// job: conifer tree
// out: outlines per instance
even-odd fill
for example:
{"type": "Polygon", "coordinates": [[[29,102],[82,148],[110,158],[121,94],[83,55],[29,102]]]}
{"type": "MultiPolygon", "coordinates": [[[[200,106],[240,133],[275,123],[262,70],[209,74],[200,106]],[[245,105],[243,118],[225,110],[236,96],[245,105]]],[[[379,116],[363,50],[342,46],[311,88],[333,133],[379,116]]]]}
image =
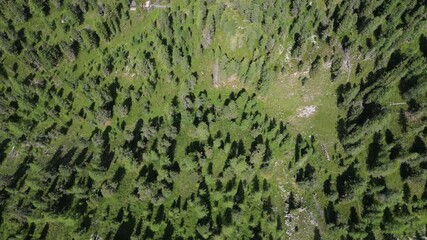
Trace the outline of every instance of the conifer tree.
{"type": "Polygon", "coordinates": [[[355,225],[359,224],[360,220],[355,207],[351,207],[350,209],[350,213],[348,221],[348,226],[349,224],[350,229],[353,229],[355,225]]]}
{"type": "Polygon", "coordinates": [[[244,200],[245,191],[244,190],[242,181],[240,179],[238,186],[237,191],[234,197],[234,202],[238,204],[242,203],[244,200]]]}
{"type": "Polygon", "coordinates": [[[316,226],[314,229],[314,235],[313,239],[316,240],[321,240],[322,239],[320,233],[319,228],[316,226]]]}
{"type": "Polygon", "coordinates": [[[329,201],[327,206],[324,210],[324,215],[326,224],[337,224],[338,216],[338,215],[335,209],[334,205],[332,201],[329,201]]]}

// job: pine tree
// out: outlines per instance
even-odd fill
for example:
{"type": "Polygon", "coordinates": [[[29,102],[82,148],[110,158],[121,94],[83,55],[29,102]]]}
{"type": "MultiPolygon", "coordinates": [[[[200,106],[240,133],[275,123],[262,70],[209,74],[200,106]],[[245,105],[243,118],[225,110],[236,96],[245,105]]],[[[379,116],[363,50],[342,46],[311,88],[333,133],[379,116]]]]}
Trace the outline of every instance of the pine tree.
{"type": "Polygon", "coordinates": [[[348,226],[349,224],[350,229],[353,229],[355,225],[356,225],[360,222],[359,217],[358,215],[355,207],[351,207],[350,209],[350,213],[348,221],[348,226]]]}
{"type": "Polygon", "coordinates": [[[393,216],[391,211],[389,207],[386,207],[383,212],[382,223],[387,224],[391,223],[393,220],[393,216]]]}
{"type": "Polygon", "coordinates": [[[266,179],[264,177],[263,184],[263,191],[266,192],[269,190],[269,185],[266,179]]]}
{"type": "Polygon", "coordinates": [[[340,198],[344,196],[345,196],[347,189],[346,189],[344,176],[340,174],[340,175],[337,176],[336,181],[336,189],[340,198]]]}
{"type": "Polygon", "coordinates": [[[223,221],[224,219],[224,224],[228,226],[232,224],[232,210],[231,208],[227,208],[225,211],[223,221]]]}
{"type": "Polygon", "coordinates": [[[33,14],[38,14],[42,16],[47,16],[49,13],[49,4],[47,0],[30,0],[29,3],[29,5],[33,14]]]}
{"type": "Polygon", "coordinates": [[[97,22],[96,25],[96,29],[98,33],[102,36],[104,40],[109,41],[110,39],[110,32],[105,22],[97,22]]]}
{"type": "Polygon", "coordinates": [[[401,162],[400,169],[399,168],[400,175],[402,180],[406,180],[408,177],[412,175],[412,169],[410,165],[408,163],[404,162],[402,164],[401,162]]]}
{"type": "Polygon", "coordinates": [[[276,230],[279,231],[283,230],[282,221],[280,216],[278,215],[277,214],[276,230]]]}
{"type": "Polygon", "coordinates": [[[259,184],[258,176],[256,174],[252,181],[253,183],[253,190],[254,192],[258,192],[260,187],[259,184]]]}
{"type": "Polygon", "coordinates": [[[243,202],[244,200],[244,196],[245,194],[242,181],[240,179],[239,183],[236,194],[235,193],[234,199],[235,203],[239,204],[243,202]]]}
{"type": "Polygon", "coordinates": [[[394,136],[390,129],[386,129],[385,134],[386,143],[389,144],[393,143],[395,139],[394,140],[394,136]]]}
{"type": "Polygon", "coordinates": [[[316,240],[321,240],[322,239],[320,233],[320,232],[317,226],[314,228],[314,235],[313,239],[316,240]]]}
{"type": "Polygon", "coordinates": [[[373,136],[373,140],[368,149],[368,156],[366,162],[368,169],[372,169],[377,166],[378,166],[379,162],[378,156],[379,158],[379,153],[381,149],[380,139],[381,135],[379,132],[375,132],[373,136]]]}
{"type": "Polygon", "coordinates": [[[46,239],[47,236],[49,231],[49,223],[46,223],[40,235],[40,238],[38,238],[42,240],[46,239]]]}
{"type": "Polygon", "coordinates": [[[311,181],[313,178],[313,176],[315,172],[315,168],[309,163],[305,166],[304,173],[304,180],[307,181],[311,181]]]}
{"type": "Polygon", "coordinates": [[[423,192],[421,198],[422,200],[426,201],[427,199],[427,180],[426,180],[423,192]]]}
{"type": "Polygon", "coordinates": [[[337,212],[335,210],[334,205],[332,201],[330,201],[329,200],[328,205],[324,210],[324,212],[326,224],[337,224],[338,216],[337,212]]]}
{"type": "Polygon", "coordinates": [[[79,5],[77,4],[69,4],[67,8],[68,12],[71,17],[72,24],[75,23],[82,24],[84,20],[84,14],[79,5]]]}
{"type": "Polygon", "coordinates": [[[403,186],[403,199],[405,202],[409,202],[409,199],[411,194],[411,190],[408,184],[408,183],[405,182],[403,186]]]}
{"type": "Polygon", "coordinates": [[[173,234],[175,230],[171,222],[168,219],[167,224],[167,225],[164,231],[162,239],[166,240],[171,239],[172,239],[173,234]]]}
{"type": "Polygon", "coordinates": [[[376,238],[374,232],[371,230],[370,230],[367,235],[364,239],[365,240],[376,240],[376,238]]]}
{"type": "Polygon", "coordinates": [[[422,137],[416,136],[412,145],[409,151],[413,153],[417,153],[421,155],[426,154],[427,151],[426,146],[424,142],[421,138],[422,137]]]}
{"type": "Polygon", "coordinates": [[[347,134],[346,125],[345,121],[341,118],[337,121],[336,131],[338,136],[338,139],[342,142],[347,134]]]}
{"type": "Polygon", "coordinates": [[[301,144],[303,140],[301,134],[298,134],[296,138],[295,149],[294,155],[295,159],[295,162],[298,162],[300,158],[300,144],[301,144]]]}
{"type": "Polygon", "coordinates": [[[401,214],[405,216],[409,215],[410,213],[408,206],[405,204],[403,204],[401,208],[401,214]]]}
{"type": "Polygon", "coordinates": [[[332,178],[330,174],[328,178],[328,179],[324,181],[323,186],[323,192],[327,195],[333,194],[332,193],[331,182],[332,178]]]}
{"type": "Polygon", "coordinates": [[[291,191],[289,196],[288,199],[288,212],[289,212],[294,209],[296,208],[294,195],[292,191],[291,191]]]}
{"type": "Polygon", "coordinates": [[[400,109],[399,113],[399,117],[398,121],[400,125],[402,132],[405,133],[407,132],[408,122],[407,118],[406,117],[405,113],[403,109],[400,109]]]}
{"type": "Polygon", "coordinates": [[[304,180],[304,170],[301,168],[300,168],[297,173],[295,177],[295,181],[298,182],[300,182],[304,180]]]}

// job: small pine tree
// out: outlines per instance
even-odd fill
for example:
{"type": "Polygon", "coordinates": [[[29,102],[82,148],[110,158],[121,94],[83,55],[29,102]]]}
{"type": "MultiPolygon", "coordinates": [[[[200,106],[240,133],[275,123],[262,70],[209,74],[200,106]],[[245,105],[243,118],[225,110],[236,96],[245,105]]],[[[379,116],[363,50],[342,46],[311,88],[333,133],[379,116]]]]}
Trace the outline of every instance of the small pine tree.
{"type": "Polygon", "coordinates": [[[330,195],[332,193],[331,182],[332,178],[331,180],[331,175],[329,175],[328,179],[324,181],[323,186],[323,191],[326,195],[330,195]]]}
{"type": "Polygon", "coordinates": [[[49,15],[49,5],[48,1],[42,0],[32,0],[30,1],[29,2],[29,6],[31,10],[31,12],[35,15],[45,16],[49,15]]]}
{"type": "Polygon", "coordinates": [[[370,169],[370,170],[377,166],[379,163],[378,156],[379,158],[379,153],[381,149],[380,139],[381,135],[379,132],[376,132],[373,137],[373,142],[369,145],[368,152],[368,156],[366,162],[368,169],[370,169]]]}
{"type": "Polygon", "coordinates": [[[410,212],[408,206],[405,204],[403,204],[401,208],[401,212],[403,216],[404,214],[406,216],[410,214],[410,212]]]}
{"type": "Polygon", "coordinates": [[[312,165],[308,163],[305,167],[304,174],[304,180],[307,181],[311,181],[313,178],[314,172],[315,174],[315,169],[312,165]]]}
{"type": "Polygon", "coordinates": [[[390,129],[388,129],[385,131],[385,135],[386,143],[389,144],[390,144],[394,142],[394,136],[390,129]]]}
{"type": "Polygon", "coordinates": [[[283,230],[282,221],[280,216],[278,214],[277,219],[277,223],[276,230],[279,231],[283,230]]]}
{"type": "Polygon", "coordinates": [[[254,176],[252,183],[253,181],[253,191],[258,192],[260,187],[259,184],[258,176],[256,174],[255,177],[254,176]]]}
{"type": "Polygon", "coordinates": [[[49,223],[46,223],[40,235],[40,238],[38,239],[46,239],[47,236],[49,231],[49,223]]]}
{"type": "Polygon", "coordinates": [[[336,181],[336,189],[338,193],[339,197],[343,197],[346,193],[346,189],[344,176],[340,174],[340,175],[337,176],[336,181]]]}
{"type": "Polygon", "coordinates": [[[301,134],[298,134],[296,138],[295,149],[295,162],[298,162],[300,158],[300,144],[301,144],[303,140],[301,134]]]}
{"type": "Polygon", "coordinates": [[[408,163],[404,162],[402,163],[401,163],[399,171],[400,171],[400,175],[402,180],[406,180],[410,175],[411,177],[412,171],[411,167],[408,163]]]}
{"type": "Polygon", "coordinates": [[[399,113],[399,117],[398,121],[400,125],[401,129],[402,132],[405,133],[407,132],[407,127],[408,121],[406,117],[405,113],[403,109],[400,109],[399,113]]]}
{"type": "Polygon", "coordinates": [[[365,240],[376,240],[374,232],[371,230],[370,230],[367,235],[364,239],[365,240]]]}
{"type": "Polygon", "coordinates": [[[300,168],[297,173],[295,177],[295,181],[298,182],[300,182],[304,180],[304,170],[301,168],[300,168]]]}
{"type": "Polygon", "coordinates": [[[320,232],[317,226],[314,228],[314,235],[313,239],[316,240],[321,240],[322,239],[320,233],[320,232]]]}
{"type": "MultiPolygon", "coordinates": [[[[423,192],[421,198],[423,200],[427,200],[427,180],[426,180],[423,192]]],[[[427,232],[427,229],[426,230],[427,232]]]]}
{"type": "Polygon", "coordinates": [[[289,212],[294,209],[296,208],[294,195],[293,192],[290,192],[290,194],[288,198],[288,203],[289,207],[288,208],[288,212],[289,212]]]}
{"type": "Polygon", "coordinates": [[[338,137],[338,139],[342,142],[346,136],[347,134],[346,126],[344,125],[346,125],[345,121],[341,118],[340,118],[337,123],[336,130],[338,137]]]}
{"type": "Polygon", "coordinates": [[[409,185],[406,183],[404,183],[403,188],[403,200],[406,202],[408,202],[411,194],[411,191],[409,185]]]}
{"type": "Polygon", "coordinates": [[[228,226],[232,223],[232,210],[231,208],[227,208],[225,211],[224,216],[224,224],[228,226]]]}
{"type": "Polygon", "coordinates": [[[426,146],[424,142],[421,138],[422,137],[416,136],[412,145],[409,151],[412,153],[417,153],[421,155],[425,154],[427,151],[427,150],[426,146]]]}
{"type": "Polygon", "coordinates": [[[173,234],[175,230],[173,226],[170,221],[167,221],[167,225],[164,231],[164,233],[162,239],[172,239],[173,234]]]}
{"type": "Polygon", "coordinates": [[[329,201],[328,205],[325,209],[324,212],[326,224],[337,224],[338,216],[337,212],[335,210],[334,205],[332,201],[329,201]]]}
{"type": "Polygon", "coordinates": [[[386,207],[383,212],[382,223],[387,224],[391,223],[393,220],[393,216],[391,211],[389,207],[386,207]]]}
{"type": "Polygon", "coordinates": [[[266,192],[269,190],[269,186],[267,181],[265,178],[263,181],[263,191],[266,192]]]}
{"type": "Polygon", "coordinates": [[[242,181],[240,179],[237,191],[234,197],[234,199],[235,203],[239,204],[243,202],[244,200],[244,196],[245,194],[242,181]]]}
{"type": "Polygon", "coordinates": [[[351,230],[352,229],[354,228],[354,225],[356,225],[360,222],[359,217],[358,215],[355,207],[351,207],[350,209],[350,213],[348,221],[348,224],[351,230]]]}

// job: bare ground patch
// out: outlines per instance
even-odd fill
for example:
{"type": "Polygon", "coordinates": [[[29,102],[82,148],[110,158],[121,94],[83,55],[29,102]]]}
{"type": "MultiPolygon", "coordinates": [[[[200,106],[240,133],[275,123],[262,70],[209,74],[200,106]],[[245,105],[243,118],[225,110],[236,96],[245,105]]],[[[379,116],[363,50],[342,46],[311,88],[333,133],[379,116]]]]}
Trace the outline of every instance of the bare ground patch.
{"type": "Polygon", "coordinates": [[[302,107],[297,109],[297,116],[300,118],[307,118],[311,116],[316,112],[317,108],[316,106],[305,106],[307,107],[302,107]]]}

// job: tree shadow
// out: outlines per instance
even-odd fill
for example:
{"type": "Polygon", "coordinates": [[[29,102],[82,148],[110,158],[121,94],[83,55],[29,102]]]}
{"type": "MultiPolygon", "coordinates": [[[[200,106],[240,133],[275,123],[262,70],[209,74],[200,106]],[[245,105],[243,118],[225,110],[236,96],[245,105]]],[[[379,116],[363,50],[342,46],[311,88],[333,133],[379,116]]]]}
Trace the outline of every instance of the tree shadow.
{"type": "Polygon", "coordinates": [[[163,240],[166,240],[173,239],[172,237],[175,230],[173,226],[169,220],[167,223],[166,229],[165,227],[164,233],[162,237],[163,240]]]}
{"type": "Polygon", "coordinates": [[[100,166],[106,169],[110,169],[109,168],[111,164],[113,159],[114,159],[115,153],[112,151],[110,151],[110,145],[108,145],[103,151],[101,155],[101,161],[100,166]]]}
{"type": "Polygon", "coordinates": [[[124,167],[119,167],[116,171],[114,176],[112,180],[117,183],[120,183],[121,181],[124,177],[126,173],[126,171],[124,167]]]}
{"type": "Polygon", "coordinates": [[[7,156],[6,151],[6,150],[8,146],[8,145],[11,141],[10,139],[7,139],[3,140],[0,144],[0,164],[5,160],[7,156]]]}
{"type": "Polygon", "coordinates": [[[114,240],[124,240],[131,239],[132,234],[134,230],[136,221],[135,220],[135,219],[131,213],[129,213],[128,220],[121,223],[114,237],[114,240]]]}
{"type": "Polygon", "coordinates": [[[135,125],[135,127],[132,133],[133,137],[132,140],[128,141],[125,142],[123,146],[123,147],[128,149],[131,150],[135,159],[140,162],[142,159],[141,149],[138,147],[138,143],[142,138],[141,134],[141,130],[144,125],[144,121],[141,119],[139,119],[135,125]]]}
{"type": "Polygon", "coordinates": [[[59,166],[72,163],[71,162],[72,158],[76,152],[77,150],[77,148],[75,147],[71,148],[63,157],[61,157],[63,148],[62,146],[58,148],[51,160],[47,165],[46,170],[52,173],[56,173],[58,170],[59,166]]]}
{"type": "Polygon", "coordinates": [[[88,147],[84,148],[81,152],[76,158],[73,165],[75,165],[80,166],[83,162],[88,152],[88,148],[86,148],[88,147]]]}
{"type": "Polygon", "coordinates": [[[33,162],[34,158],[32,155],[27,155],[24,160],[19,166],[19,167],[13,175],[13,178],[9,187],[14,188],[12,189],[16,188],[17,184],[19,181],[25,174],[28,168],[30,163],[33,162]]]}
{"type": "Polygon", "coordinates": [[[42,240],[46,239],[49,229],[49,225],[50,224],[46,223],[40,235],[40,238],[38,239],[42,240]]]}
{"type": "Polygon", "coordinates": [[[123,106],[127,108],[129,112],[132,106],[132,100],[130,96],[129,98],[128,98],[123,102],[123,106]]]}

